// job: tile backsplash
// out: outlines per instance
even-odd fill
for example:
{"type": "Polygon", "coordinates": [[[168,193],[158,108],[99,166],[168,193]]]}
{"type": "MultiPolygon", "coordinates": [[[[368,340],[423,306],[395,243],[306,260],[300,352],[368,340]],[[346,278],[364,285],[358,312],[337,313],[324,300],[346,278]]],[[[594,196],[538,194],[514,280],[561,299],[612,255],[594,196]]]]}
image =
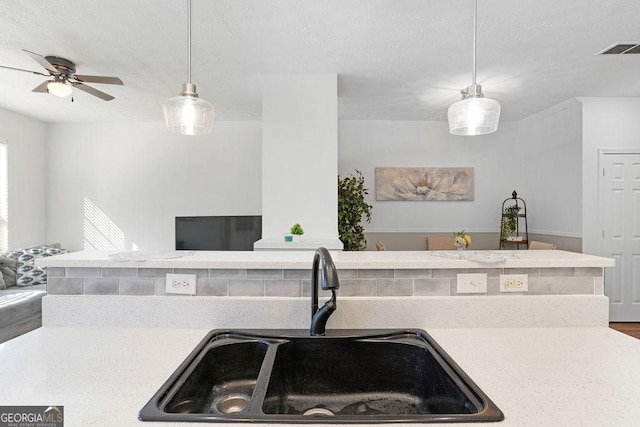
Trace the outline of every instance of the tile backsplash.
{"type": "MultiPolygon", "coordinates": [[[[306,297],[310,295],[311,269],[214,269],[152,268],[49,267],[47,273],[48,277],[47,292],[53,295],[112,295],[167,296],[165,291],[165,277],[167,273],[193,274],[197,276],[197,296],[226,297],[246,296],[259,297],[306,297]]],[[[456,278],[458,273],[487,273],[487,295],[604,295],[603,269],[598,267],[557,268],[479,268],[457,269],[338,269],[341,287],[338,296],[345,297],[452,296],[456,296],[456,278]],[[499,278],[500,274],[528,274],[528,292],[500,293],[499,278]]],[[[189,296],[170,294],[168,296],[184,298],[189,296]]],[[[330,294],[321,290],[321,296],[330,294]]]]}

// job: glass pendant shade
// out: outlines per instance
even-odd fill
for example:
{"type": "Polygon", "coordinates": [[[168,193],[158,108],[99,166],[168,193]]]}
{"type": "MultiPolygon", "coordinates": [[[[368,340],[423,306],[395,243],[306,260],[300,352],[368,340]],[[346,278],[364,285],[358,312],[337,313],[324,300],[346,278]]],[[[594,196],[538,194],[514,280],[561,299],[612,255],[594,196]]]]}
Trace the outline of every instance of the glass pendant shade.
{"type": "Polygon", "coordinates": [[[72,87],[63,81],[59,80],[51,80],[47,85],[47,89],[48,93],[52,94],[59,97],[64,97],[68,96],[72,94],[72,87]]]}
{"type": "Polygon", "coordinates": [[[183,92],[178,96],[167,99],[163,105],[163,113],[167,130],[173,133],[185,135],[200,135],[207,134],[212,131],[214,116],[214,108],[210,102],[200,99],[195,91],[195,85],[187,83],[183,85],[183,92]]]}
{"type": "Polygon", "coordinates": [[[497,130],[499,121],[501,108],[499,102],[492,99],[481,97],[470,97],[457,102],[451,105],[448,110],[448,119],[450,132],[455,135],[481,135],[491,133],[497,130]]]}

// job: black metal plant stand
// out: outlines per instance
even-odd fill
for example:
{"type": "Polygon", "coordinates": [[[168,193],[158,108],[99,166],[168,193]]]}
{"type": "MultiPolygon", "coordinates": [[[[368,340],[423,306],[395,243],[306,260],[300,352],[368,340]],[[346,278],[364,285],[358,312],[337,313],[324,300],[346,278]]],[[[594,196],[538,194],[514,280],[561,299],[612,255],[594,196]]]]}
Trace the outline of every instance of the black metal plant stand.
{"type": "Polygon", "coordinates": [[[500,234],[499,249],[520,249],[524,245],[524,249],[528,249],[529,241],[528,232],[526,203],[522,198],[518,197],[516,191],[514,190],[511,197],[504,200],[502,204],[500,234]]]}

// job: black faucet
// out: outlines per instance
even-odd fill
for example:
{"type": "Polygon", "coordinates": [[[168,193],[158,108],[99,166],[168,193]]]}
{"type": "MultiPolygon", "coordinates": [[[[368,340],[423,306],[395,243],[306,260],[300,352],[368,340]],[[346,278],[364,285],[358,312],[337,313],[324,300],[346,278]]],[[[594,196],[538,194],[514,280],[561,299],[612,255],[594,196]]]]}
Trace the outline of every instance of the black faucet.
{"type": "Polygon", "coordinates": [[[340,287],[338,277],[335,266],[329,252],[326,248],[321,247],[316,250],[313,261],[311,289],[311,318],[310,335],[324,335],[327,321],[331,315],[336,309],[336,290],[340,287]],[[331,290],[333,296],[318,310],[318,281],[320,281],[323,290],[331,290]]]}

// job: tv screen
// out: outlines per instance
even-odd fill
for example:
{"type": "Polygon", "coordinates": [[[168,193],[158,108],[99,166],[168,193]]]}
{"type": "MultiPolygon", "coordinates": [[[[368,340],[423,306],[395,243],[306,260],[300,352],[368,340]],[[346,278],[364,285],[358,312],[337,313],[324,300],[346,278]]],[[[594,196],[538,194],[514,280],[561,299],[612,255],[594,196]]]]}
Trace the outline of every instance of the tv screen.
{"type": "Polygon", "coordinates": [[[233,251],[252,251],[254,242],[262,238],[262,216],[198,216],[196,217],[176,217],[175,224],[176,250],[210,250],[233,251]]]}

